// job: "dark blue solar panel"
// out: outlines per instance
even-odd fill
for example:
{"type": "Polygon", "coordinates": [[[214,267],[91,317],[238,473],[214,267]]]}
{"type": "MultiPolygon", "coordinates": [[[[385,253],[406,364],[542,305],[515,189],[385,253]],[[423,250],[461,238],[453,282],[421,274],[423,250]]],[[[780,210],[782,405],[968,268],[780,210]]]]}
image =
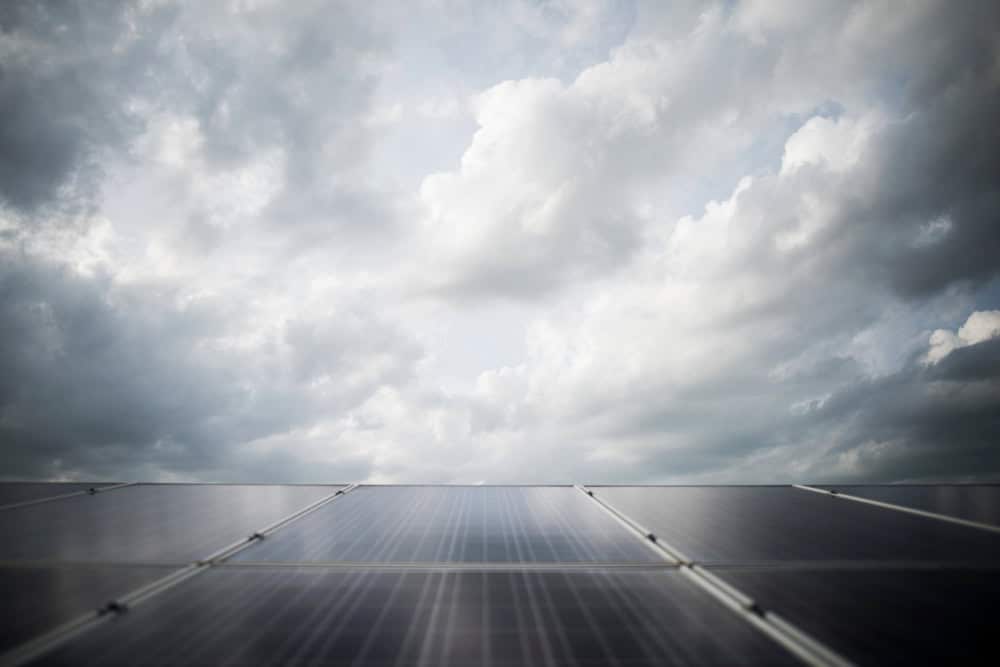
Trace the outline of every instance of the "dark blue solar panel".
{"type": "Polygon", "coordinates": [[[996,617],[994,601],[1000,598],[1000,571],[959,569],[861,570],[775,570],[762,568],[742,570],[717,569],[716,574],[747,593],[766,609],[775,612],[859,665],[991,665],[1000,664],[1000,651],[996,643],[996,617]]]}
{"type": "Polygon", "coordinates": [[[663,562],[662,557],[585,495],[572,487],[361,487],[237,555],[236,560],[273,561],[438,562],[663,562]]]}
{"type": "Polygon", "coordinates": [[[790,487],[592,487],[597,495],[694,560],[709,563],[739,563],[804,560],[931,561],[997,562],[1000,557],[1000,535],[993,533],[790,487]]]}
{"type": "Polygon", "coordinates": [[[68,498],[0,512],[0,560],[23,560],[188,562],[201,558],[274,522],[335,491],[336,487],[318,486],[219,485],[138,485],[95,494],[68,498]]]}
{"type": "Polygon", "coordinates": [[[4,652],[19,644],[105,605],[108,601],[168,574],[173,570],[167,567],[107,565],[39,566],[0,567],[0,599],[4,608],[0,625],[0,652],[4,652]]]}
{"type": "Polygon", "coordinates": [[[687,665],[798,664],[782,648],[674,571],[488,572],[447,572],[248,567],[211,568],[44,657],[40,665],[132,665],[138,658],[163,664],[458,665],[687,665]]]}
{"type": "Polygon", "coordinates": [[[1000,526],[1000,485],[856,485],[824,486],[820,487],[865,498],[937,513],[963,519],[996,525],[1000,526]]]}

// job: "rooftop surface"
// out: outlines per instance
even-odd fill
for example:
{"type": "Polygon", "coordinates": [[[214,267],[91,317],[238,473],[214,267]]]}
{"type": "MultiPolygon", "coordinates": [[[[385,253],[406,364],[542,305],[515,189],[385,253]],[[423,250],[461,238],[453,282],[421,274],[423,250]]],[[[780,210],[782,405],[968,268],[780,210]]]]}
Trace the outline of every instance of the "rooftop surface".
{"type": "Polygon", "coordinates": [[[0,482],[0,584],[5,608],[0,631],[0,664],[303,664],[452,665],[877,664],[948,662],[996,664],[994,600],[1000,595],[1000,485],[784,486],[492,486],[46,483],[0,482]]]}

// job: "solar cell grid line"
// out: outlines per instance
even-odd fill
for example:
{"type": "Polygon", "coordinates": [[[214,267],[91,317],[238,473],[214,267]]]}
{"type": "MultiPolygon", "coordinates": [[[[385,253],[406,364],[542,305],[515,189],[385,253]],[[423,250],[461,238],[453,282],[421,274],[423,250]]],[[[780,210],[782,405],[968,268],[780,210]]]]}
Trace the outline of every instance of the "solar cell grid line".
{"type": "Polygon", "coordinates": [[[378,582],[373,573],[363,572],[349,584],[338,599],[325,609],[321,608],[321,622],[312,625],[303,624],[304,640],[294,645],[294,651],[288,659],[289,664],[298,664],[304,661],[308,663],[308,656],[313,653],[324,654],[340,639],[349,627],[351,619],[358,615],[359,610],[363,608],[367,596],[371,594],[378,582]],[[316,632],[318,627],[327,628],[325,632],[316,632]]]}
{"type": "MultiPolygon", "coordinates": [[[[428,620],[428,626],[425,636],[434,636],[440,634],[439,628],[441,623],[441,617],[443,613],[443,606],[442,601],[445,595],[448,581],[448,573],[438,574],[437,585],[433,586],[435,602],[433,605],[431,614],[428,620]]],[[[434,645],[429,642],[422,642],[417,663],[421,667],[442,663],[445,656],[434,656],[434,645]]]]}
{"type": "Polygon", "coordinates": [[[398,602],[406,581],[406,575],[398,577],[389,594],[389,598],[379,611],[371,626],[371,631],[368,633],[359,649],[356,661],[359,664],[365,664],[371,653],[377,646],[378,638],[382,630],[385,626],[386,620],[398,602]]]}
{"type": "MultiPolygon", "coordinates": [[[[636,645],[646,661],[654,662],[657,656],[670,650],[654,622],[655,610],[645,609],[641,599],[629,590],[624,590],[610,584],[601,588],[603,604],[593,606],[593,610],[587,609],[591,613],[599,613],[606,611],[608,616],[612,616],[626,620],[621,624],[629,636],[628,640],[636,645]]],[[[589,618],[588,622],[595,628],[614,628],[616,624],[608,618],[589,618]]],[[[574,596],[578,604],[585,609],[589,606],[585,597],[568,577],[565,584],[574,588],[574,596]]],[[[605,645],[606,655],[613,655],[613,651],[609,651],[605,645]]],[[[607,578],[608,572],[598,574],[607,578]]],[[[604,645],[609,643],[606,639],[604,645]]]]}
{"type": "MultiPolygon", "coordinates": [[[[620,625],[624,628],[623,635],[628,635],[627,639],[620,639],[636,645],[648,661],[655,662],[656,656],[671,649],[652,621],[657,612],[657,608],[649,608],[635,591],[614,586],[610,572],[604,571],[595,575],[608,580],[608,585],[599,588],[601,604],[589,605],[577,579],[564,575],[564,583],[571,592],[579,608],[583,610],[588,626],[595,629],[602,649],[609,663],[613,662],[615,640],[605,636],[605,632],[613,629],[620,625]],[[625,623],[616,623],[614,619],[624,619],[625,623]]],[[[686,661],[695,662],[695,655],[686,655],[686,661]]],[[[683,653],[686,649],[683,645],[675,649],[683,653]]]]}
{"type": "Polygon", "coordinates": [[[339,488],[325,497],[272,523],[244,539],[216,551],[190,564],[129,592],[110,602],[103,608],[83,615],[26,642],[0,656],[0,666],[13,667],[28,663],[85,633],[92,631],[115,615],[166,591],[217,564],[222,559],[271,534],[307,513],[339,498],[354,489],[356,485],[339,488]]]}
{"type": "Polygon", "coordinates": [[[361,486],[339,505],[313,514],[276,539],[262,543],[235,556],[235,561],[279,562],[283,561],[417,562],[656,562],[660,557],[635,543],[621,526],[580,497],[571,487],[415,487],[361,486]]]}
{"type": "MultiPolygon", "coordinates": [[[[421,584],[417,605],[418,609],[425,605],[425,601],[433,597],[434,602],[430,604],[430,613],[422,616],[422,620],[426,620],[426,628],[434,628],[441,606],[440,601],[444,593],[443,582],[443,577],[426,577],[421,584]]],[[[407,630],[402,638],[400,649],[400,657],[394,662],[399,663],[402,656],[406,655],[408,651],[416,651],[415,646],[419,641],[422,625],[417,623],[406,624],[407,630]]],[[[425,645],[421,643],[418,654],[418,665],[426,660],[427,654],[425,645]]],[[[424,629],[423,635],[426,636],[428,630],[424,629]]]]}
{"type": "Polygon", "coordinates": [[[927,518],[946,522],[1000,534],[1000,526],[970,520],[897,504],[858,496],[842,492],[807,485],[795,484],[794,487],[801,490],[823,494],[837,498],[863,503],[927,518]]]}
{"type": "Polygon", "coordinates": [[[654,544],[671,558],[679,562],[678,570],[715,599],[736,612],[750,624],[782,646],[791,651],[805,663],[819,667],[849,667],[851,663],[835,651],[788,622],[774,623],[769,619],[766,611],[747,595],[733,586],[720,580],[687,558],[673,546],[647,530],[612,504],[598,497],[592,489],[577,484],[578,490],[608,512],[617,516],[635,532],[636,536],[654,544]]]}
{"type": "Polygon", "coordinates": [[[79,485],[71,485],[74,487],[79,486],[84,488],[75,488],[71,491],[13,502],[0,505],[0,510],[9,510],[41,504],[72,497],[79,496],[95,495],[101,493],[135,485],[135,481],[104,486],[83,484],[79,485]]]}

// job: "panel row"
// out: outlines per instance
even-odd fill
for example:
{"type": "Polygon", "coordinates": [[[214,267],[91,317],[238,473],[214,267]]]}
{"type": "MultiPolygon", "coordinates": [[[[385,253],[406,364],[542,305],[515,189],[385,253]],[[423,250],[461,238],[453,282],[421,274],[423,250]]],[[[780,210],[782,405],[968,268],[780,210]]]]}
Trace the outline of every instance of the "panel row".
{"type": "MultiPolygon", "coordinates": [[[[41,661],[45,664],[132,664],[136,655],[155,656],[163,663],[346,664],[360,659],[373,664],[781,664],[788,660],[783,651],[673,571],[461,572],[392,571],[224,566],[194,577],[76,640],[41,661]]],[[[777,570],[760,568],[717,571],[723,578],[858,664],[905,664],[917,657],[925,663],[997,664],[1000,654],[993,641],[993,619],[988,601],[1000,594],[1000,572],[968,570],[777,570]]],[[[156,569],[125,566],[26,569],[19,580],[4,573],[1,579],[9,616],[0,635],[0,650],[26,638],[43,623],[63,622],[85,598],[157,575],[156,569]]]]}
{"type": "MultiPolygon", "coordinates": [[[[654,563],[665,558],[603,508],[572,487],[515,487],[363,486],[305,516],[236,556],[236,560],[264,562],[492,563],[654,563]]],[[[1000,534],[789,487],[593,487],[596,497],[655,533],[660,540],[702,564],[761,564],[803,561],[924,562],[993,564],[1000,562],[1000,534]]],[[[138,485],[92,495],[82,495],[0,512],[0,561],[134,562],[185,563],[200,559],[335,492],[335,486],[214,485],[138,485]]],[[[991,498],[987,491],[975,491],[978,498],[991,498]]]]}
{"type": "MultiPolygon", "coordinates": [[[[43,664],[134,664],[136,656],[153,656],[163,664],[287,664],[346,664],[360,659],[373,664],[783,664],[788,658],[781,649],[674,570],[643,571],[623,570],[473,572],[229,565],[212,568],[149,600],[42,658],[43,664]]],[[[1000,596],[1000,570],[913,568],[872,570],[815,568],[715,568],[715,573],[753,598],[765,609],[776,613],[859,665],[912,664],[915,658],[926,664],[998,664],[1000,650],[996,646],[991,601],[1000,596]]],[[[166,573],[163,567],[116,565],[0,567],[0,587],[5,605],[0,641],[0,653],[166,573]]]]}
{"type": "Polygon", "coordinates": [[[77,496],[0,512],[0,561],[174,562],[186,563],[207,557],[216,551],[335,492],[340,487],[324,486],[239,485],[154,485],[131,486],[91,495],[77,496]]]}
{"type": "Polygon", "coordinates": [[[138,656],[154,657],[157,664],[354,665],[715,665],[798,664],[788,652],[674,570],[641,571],[481,572],[359,570],[319,567],[222,566],[211,568],[79,637],[39,660],[42,665],[133,665],[138,656]]]}

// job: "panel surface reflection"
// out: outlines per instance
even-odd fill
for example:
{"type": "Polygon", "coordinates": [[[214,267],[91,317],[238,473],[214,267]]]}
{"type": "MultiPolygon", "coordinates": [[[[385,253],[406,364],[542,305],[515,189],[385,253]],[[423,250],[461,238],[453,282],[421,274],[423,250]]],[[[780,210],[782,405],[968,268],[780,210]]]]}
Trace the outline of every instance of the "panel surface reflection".
{"type": "Polygon", "coordinates": [[[237,555],[237,561],[459,562],[662,562],[663,558],[584,494],[570,487],[361,487],[289,526],[272,537],[237,555]]]}
{"type": "Polygon", "coordinates": [[[128,612],[43,659],[42,664],[129,665],[139,656],[154,656],[162,664],[485,665],[681,665],[796,664],[783,649],[675,572],[493,572],[353,571],[316,567],[283,569],[227,566],[208,571],[128,612]]]}
{"type": "Polygon", "coordinates": [[[174,571],[168,567],[102,565],[49,566],[0,567],[0,598],[4,606],[0,628],[0,652],[6,651],[21,643],[50,630],[81,615],[99,608],[111,600],[174,571]]]}
{"type": "Polygon", "coordinates": [[[791,487],[592,487],[595,493],[694,560],[709,563],[727,563],[808,560],[866,560],[999,562],[1000,558],[1000,535],[791,487]]]}
{"type": "Polygon", "coordinates": [[[777,613],[859,665],[968,664],[1000,664],[1000,651],[996,644],[996,615],[993,603],[1000,595],[1000,571],[963,569],[861,570],[761,570],[717,570],[716,574],[747,593],[766,609],[777,613]]]}
{"type": "Polygon", "coordinates": [[[964,519],[996,525],[1000,525],[1000,485],[860,485],[824,486],[819,488],[833,489],[863,498],[896,504],[964,519]]]}
{"type": "Polygon", "coordinates": [[[185,562],[199,559],[335,491],[336,487],[320,486],[221,485],[144,485],[122,488],[93,495],[81,496],[0,512],[0,532],[5,538],[0,544],[0,560],[127,561],[185,562]]]}

